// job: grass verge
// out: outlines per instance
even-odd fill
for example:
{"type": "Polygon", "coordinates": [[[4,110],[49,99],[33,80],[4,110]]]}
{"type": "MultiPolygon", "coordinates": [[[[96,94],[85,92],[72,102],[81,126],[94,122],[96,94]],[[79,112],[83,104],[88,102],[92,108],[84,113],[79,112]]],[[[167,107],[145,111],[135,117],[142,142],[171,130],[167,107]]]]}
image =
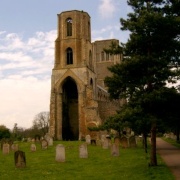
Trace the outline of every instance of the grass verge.
{"type": "Polygon", "coordinates": [[[49,147],[46,151],[41,149],[40,144],[36,144],[37,146],[37,152],[30,152],[30,143],[19,143],[20,150],[24,151],[26,155],[26,168],[19,169],[15,168],[14,161],[14,154],[15,153],[11,152],[7,155],[3,155],[0,151],[0,179],[6,180],[10,180],[14,179],[19,180],[60,180],[79,180],[83,179],[90,180],[97,180],[101,179],[106,180],[153,180],[161,180],[159,179],[173,180],[174,178],[170,171],[163,162],[158,155],[158,167],[148,167],[149,158],[149,154],[145,154],[143,149],[139,146],[136,148],[132,148],[124,149],[120,148],[120,157],[112,157],[109,149],[102,149],[102,147],[89,145],[88,148],[88,159],[79,159],[79,144],[83,142],[73,141],[55,141],[53,146],[49,147]],[[55,162],[55,148],[57,144],[63,144],[66,149],[66,162],[62,163],[55,162]]]}

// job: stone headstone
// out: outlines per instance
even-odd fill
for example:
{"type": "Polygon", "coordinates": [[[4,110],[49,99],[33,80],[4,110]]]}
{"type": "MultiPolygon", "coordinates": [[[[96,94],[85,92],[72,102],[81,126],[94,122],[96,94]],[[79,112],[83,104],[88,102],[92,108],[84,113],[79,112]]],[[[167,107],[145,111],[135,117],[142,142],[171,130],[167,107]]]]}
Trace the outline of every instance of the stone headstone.
{"type": "Polygon", "coordinates": [[[91,139],[90,135],[86,135],[85,139],[87,144],[91,144],[91,139]]]}
{"type": "Polygon", "coordinates": [[[4,143],[3,146],[2,150],[3,154],[9,154],[10,150],[10,145],[8,143],[4,143]]]}
{"type": "Polygon", "coordinates": [[[132,147],[136,147],[136,145],[137,145],[135,136],[131,136],[129,139],[129,146],[132,147]]]}
{"type": "Polygon", "coordinates": [[[36,150],[36,145],[35,144],[31,144],[30,150],[32,151],[30,152],[35,152],[36,150]]]}
{"type": "Polygon", "coordinates": [[[127,148],[129,146],[127,137],[122,137],[120,140],[122,147],[123,148],[127,148]]]}
{"type": "Polygon", "coordinates": [[[104,149],[108,149],[109,147],[109,143],[108,139],[104,139],[104,141],[102,143],[102,148],[104,149]]]}
{"type": "Polygon", "coordinates": [[[18,144],[12,144],[11,146],[11,150],[14,151],[14,152],[19,150],[19,148],[18,144]]]}
{"type": "Polygon", "coordinates": [[[82,158],[88,158],[88,155],[87,144],[83,143],[85,144],[80,145],[79,148],[79,157],[82,158]]]}
{"type": "Polygon", "coordinates": [[[48,141],[48,146],[53,146],[53,138],[51,136],[48,141]]]}
{"type": "Polygon", "coordinates": [[[106,138],[106,139],[108,142],[108,147],[112,146],[111,145],[111,139],[108,135],[106,138]]]}
{"type": "Polygon", "coordinates": [[[62,144],[58,144],[56,147],[56,155],[55,160],[58,162],[65,162],[65,148],[62,144]]]}
{"type": "Polygon", "coordinates": [[[22,151],[16,151],[14,154],[15,165],[17,168],[21,168],[26,167],[26,162],[25,153],[22,151]]]}
{"type": "Polygon", "coordinates": [[[41,148],[43,149],[47,149],[48,148],[48,144],[47,140],[43,139],[42,141],[41,139],[41,148]]]}
{"type": "Polygon", "coordinates": [[[119,146],[120,145],[120,141],[119,137],[115,137],[114,140],[114,144],[118,145],[119,146]]]}
{"type": "Polygon", "coordinates": [[[119,156],[119,145],[118,145],[114,143],[111,145],[111,155],[114,156],[119,156]]]}

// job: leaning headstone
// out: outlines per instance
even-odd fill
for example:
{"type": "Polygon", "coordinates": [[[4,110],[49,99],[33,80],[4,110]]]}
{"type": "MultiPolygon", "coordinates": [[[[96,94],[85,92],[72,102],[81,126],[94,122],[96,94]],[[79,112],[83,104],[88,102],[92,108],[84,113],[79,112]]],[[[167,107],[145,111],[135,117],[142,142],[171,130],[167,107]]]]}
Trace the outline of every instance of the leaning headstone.
{"type": "Polygon", "coordinates": [[[85,140],[86,138],[86,143],[89,144],[91,144],[91,139],[90,135],[86,135],[85,140]]]}
{"type": "Polygon", "coordinates": [[[12,144],[11,146],[11,150],[14,151],[14,152],[19,150],[19,148],[18,144],[12,144]]]}
{"type": "Polygon", "coordinates": [[[36,145],[35,144],[31,144],[30,150],[32,151],[30,152],[35,152],[36,150],[36,145]]]}
{"type": "Polygon", "coordinates": [[[62,144],[58,144],[56,147],[56,155],[55,160],[58,162],[65,162],[65,148],[62,144]]]}
{"type": "Polygon", "coordinates": [[[82,158],[88,158],[88,155],[87,144],[83,143],[85,144],[80,145],[79,148],[79,157],[82,158]]]}
{"type": "Polygon", "coordinates": [[[129,146],[132,147],[136,147],[136,145],[137,145],[135,136],[131,136],[129,139],[129,146]]]}
{"type": "Polygon", "coordinates": [[[15,165],[17,168],[21,168],[26,167],[26,162],[25,153],[22,151],[16,151],[14,154],[15,165]]]}
{"type": "Polygon", "coordinates": [[[48,148],[48,144],[47,140],[43,139],[42,141],[41,139],[41,148],[43,149],[47,149],[48,148]]]}
{"type": "Polygon", "coordinates": [[[111,155],[114,156],[119,156],[119,145],[118,145],[114,143],[111,145],[111,155]]]}
{"type": "Polygon", "coordinates": [[[127,148],[129,146],[128,143],[128,139],[126,137],[122,137],[120,140],[122,147],[123,148],[127,148]]]}
{"type": "Polygon", "coordinates": [[[3,146],[2,150],[3,154],[9,154],[10,150],[10,145],[8,143],[4,143],[3,146]]]}

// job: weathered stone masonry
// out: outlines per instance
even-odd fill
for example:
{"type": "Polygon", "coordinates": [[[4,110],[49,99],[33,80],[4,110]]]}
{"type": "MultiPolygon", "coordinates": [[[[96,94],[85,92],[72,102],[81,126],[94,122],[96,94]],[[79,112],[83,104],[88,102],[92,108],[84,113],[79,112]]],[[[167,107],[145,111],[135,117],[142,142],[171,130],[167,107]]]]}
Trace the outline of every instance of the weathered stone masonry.
{"type": "Polygon", "coordinates": [[[109,48],[111,42],[119,43],[119,41],[114,39],[91,42],[91,29],[90,16],[86,12],[74,10],[75,11],[68,11],[58,14],[58,29],[57,38],[55,42],[55,58],[54,67],[52,71],[51,84],[50,111],[50,125],[49,132],[55,139],[62,140],[76,140],[84,138],[89,132],[87,127],[97,126],[103,122],[108,116],[113,114],[119,106],[119,103],[111,102],[108,96],[107,89],[104,84],[104,77],[111,75],[107,68],[107,67],[120,62],[123,56],[119,55],[113,55],[107,54],[102,50],[105,48],[109,48]]]}

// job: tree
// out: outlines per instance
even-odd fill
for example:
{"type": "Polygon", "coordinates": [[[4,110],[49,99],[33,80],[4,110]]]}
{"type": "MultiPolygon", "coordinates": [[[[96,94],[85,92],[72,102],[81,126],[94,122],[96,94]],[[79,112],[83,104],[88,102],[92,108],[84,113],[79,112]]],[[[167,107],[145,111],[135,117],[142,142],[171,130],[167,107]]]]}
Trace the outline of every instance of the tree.
{"type": "MultiPolygon", "coordinates": [[[[151,156],[150,165],[157,166],[156,149],[156,136],[157,124],[160,119],[167,120],[159,113],[162,109],[158,104],[162,105],[166,98],[161,96],[161,92],[165,94],[168,90],[165,83],[169,82],[174,83],[179,77],[179,73],[178,69],[172,71],[170,64],[172,61],[178,61],[180,54],[180,21],[179,14],[180,0],[129,0],[127,4],[133,8],[133,12],[128,14],[128,19],[121,19],[122,30],[129,30],[131,33],[127,43],[123,45],[122,49],[123,49],[124,58],[121,64],[117,64],[109,68],[113,75],[105,79],[105,82],[109,89],[110,96],[114,99],[122,98],[126,98],[130,104],[138,104],[140,111],[146,114],[146,119],[151,125],[151,156]]],[[[113,53],[117,53],[114,49],[113,53]]],[[[143,117],[141,121],[144,121],[143,117]]]]}
{"type": "Polygon", "coordinates": [[[4,138],[10,138],[11,134],[9,129],[5,126],[4,125],[0,125],[0,140],[4,138]]]}
{"type": "Polygon", "coordinates": [[[38,129],[40,132],[40,136],[42,133],[43,137],[48,131],[49,127],[49,119],[50,117],[49,112],[40,112],[40,113],[36,115],[33,121],[33,129],[38,129]]]}

